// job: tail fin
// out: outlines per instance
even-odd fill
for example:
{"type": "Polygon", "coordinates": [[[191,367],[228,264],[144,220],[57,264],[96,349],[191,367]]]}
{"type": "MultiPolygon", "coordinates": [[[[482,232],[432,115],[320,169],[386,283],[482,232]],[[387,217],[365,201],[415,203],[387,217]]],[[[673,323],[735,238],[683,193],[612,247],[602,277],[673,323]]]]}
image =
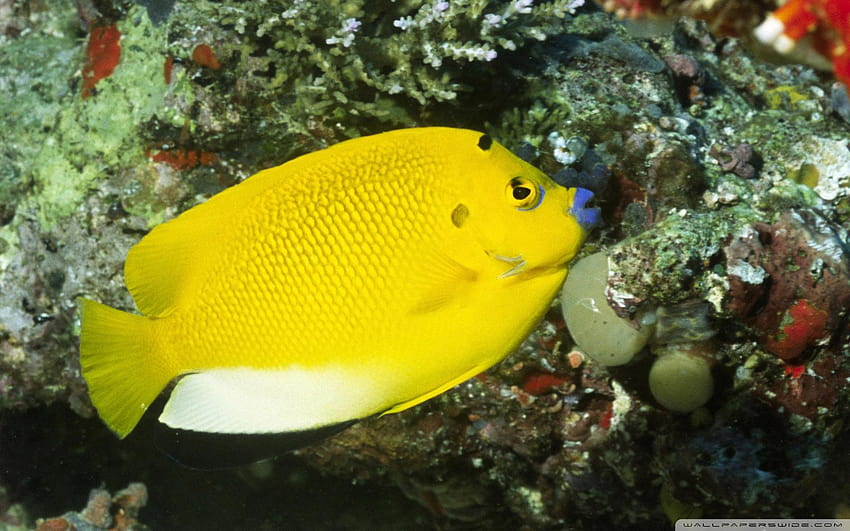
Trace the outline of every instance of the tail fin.
{"type": "Polygon", "coordinates": [[[80,340],[80,359],[83,376],[88,385],[90,397],[101,418],[121,439],[127,436],[134,428],[145,411],[173,376],[167,373],[155,356],[151,322],[149,318],[120,311],[93,301],[80,299],[82,314],[82,326],[80,340]]]}

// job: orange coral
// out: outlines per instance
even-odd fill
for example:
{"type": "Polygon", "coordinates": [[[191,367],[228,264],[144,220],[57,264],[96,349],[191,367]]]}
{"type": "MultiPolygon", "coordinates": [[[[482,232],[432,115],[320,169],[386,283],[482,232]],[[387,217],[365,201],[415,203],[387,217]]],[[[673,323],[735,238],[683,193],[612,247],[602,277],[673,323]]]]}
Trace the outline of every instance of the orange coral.
{"type": "Polygon", "coordinates": [[[200,44],[193,50],[192,58],[194,61],[202,66],[209,68],[213,70],[217,70],[221,68],[221,65],[211,47],[205,44],[200,44]]]}
{"type": "Polygon", "coordinates": [[[182,170],[194,168],[200,164],[208,166],[218,159],[215,153],[191,149],[174,148],[176,149],[162,150],[155,153],[148,151],[146,155],[155,162],[165,162],[177,170],[182,170]]]}
{"type": "Polygon", "coordinates": [[[164,65],[164,77],[166,85],[170,85],[171,81],[172,72],[174,64],[174,57],[169,54],[166,58],[164,65]]]}

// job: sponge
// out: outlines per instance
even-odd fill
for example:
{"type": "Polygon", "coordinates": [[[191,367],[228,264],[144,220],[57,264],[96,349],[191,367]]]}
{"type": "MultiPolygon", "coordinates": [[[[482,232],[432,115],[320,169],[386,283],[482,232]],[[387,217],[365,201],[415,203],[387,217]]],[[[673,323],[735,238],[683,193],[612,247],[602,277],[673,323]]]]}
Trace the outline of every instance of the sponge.
{"type": "Polygon", "coordinates": [[[652,335],[653,326],[644,325],[637,329],[628,321],[618,316],[608,304],[605,291],[607,284],[608,266],[606,253],[601,252],[583,258],[571,267],[569,275],[562,289],[561,300],[563,314],[570,333],[580,350],[596,362],[608,366],[625,365],[646,345],[652,335]]]}
{"type": "Polygon", "coordinates": [[[713,380],[710,361],[704,357],[693,353],[686,343],[682,345],[669,345],[664,353],[657,352],[658,356],[651,368],[649,375],[649,384],[651,393],[658,403],[669,410],[682,413],[688,413],[704,405],[713,395],[713,380]]]}

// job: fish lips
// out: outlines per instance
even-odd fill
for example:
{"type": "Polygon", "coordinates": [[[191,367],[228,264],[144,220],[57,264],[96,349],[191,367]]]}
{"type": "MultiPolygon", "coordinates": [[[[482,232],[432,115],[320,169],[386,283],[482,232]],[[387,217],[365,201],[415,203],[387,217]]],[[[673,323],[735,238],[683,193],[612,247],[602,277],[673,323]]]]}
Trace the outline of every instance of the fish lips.
{"type": "Polygon", "coordinates": [[[601,210],[597,207],[593,207],[589,208],[585,206],[593,199],[594,195],[592,191],[582,188],[575,188],[575,194],[573,200],[573,204],[568,211],[577,221],[582,228],[588,232],[601,224],[601,210]]]}

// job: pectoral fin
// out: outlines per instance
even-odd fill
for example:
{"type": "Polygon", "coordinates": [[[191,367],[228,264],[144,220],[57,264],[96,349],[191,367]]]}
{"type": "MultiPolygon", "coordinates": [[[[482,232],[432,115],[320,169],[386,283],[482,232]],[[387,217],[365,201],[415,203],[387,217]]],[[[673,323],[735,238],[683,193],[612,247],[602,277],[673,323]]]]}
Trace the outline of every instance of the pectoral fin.
{"type": "Polygon", "coordinates": [[[434,253],[430,258],[424,261],[423,273],[411,281],[421,294],[409,311],[411,315],[430,313],[441,309],[468,293],[479,276],[478,272],[445,255],[434,253]]]}

